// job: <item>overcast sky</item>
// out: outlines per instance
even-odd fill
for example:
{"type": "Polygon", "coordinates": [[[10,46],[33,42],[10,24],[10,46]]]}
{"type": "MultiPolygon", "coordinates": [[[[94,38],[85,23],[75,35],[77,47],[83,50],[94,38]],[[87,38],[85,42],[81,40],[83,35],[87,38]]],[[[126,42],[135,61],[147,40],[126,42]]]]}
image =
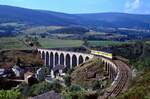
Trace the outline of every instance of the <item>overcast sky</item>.
{"type": "Polygon", "coordinates": [[[0,0],[0,4],[3,5],[9,5],[21,7],[34,9],[38,9],[54,11],[69,13],[92,13],[109,12],[120,12],[142,14],[150,14],[150,0],[0,0]]]}

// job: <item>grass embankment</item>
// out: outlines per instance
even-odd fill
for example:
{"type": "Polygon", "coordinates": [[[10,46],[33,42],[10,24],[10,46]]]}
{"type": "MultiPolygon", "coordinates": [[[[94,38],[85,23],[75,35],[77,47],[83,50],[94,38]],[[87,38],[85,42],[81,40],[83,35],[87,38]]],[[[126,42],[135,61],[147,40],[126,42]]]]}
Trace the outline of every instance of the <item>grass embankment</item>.
{"type": "MultiPolygon", "coordinates": [[[[88,88],[92,89],[93,85],[94,82],[97,81],[98,81],[104,77],[105,73],[104,69],[104,65],[102,63],[99,59],[95,59],[79,66],[76,68],[75,69],[72,73],[72,75],[71,73],[72,84],[75,84],[83,86],[84,88],[88,88]]],[[[105,84],[104,86],[106,86],[105,84]]]]}
{"type": "Polygon", "coordinates": [[[7,50],[10,49],[8,50],[18,49],[16,50],[21,49],[28,49],[23,42],[14,37],[4,37],[0,38],[0,50],[7,50]]]}

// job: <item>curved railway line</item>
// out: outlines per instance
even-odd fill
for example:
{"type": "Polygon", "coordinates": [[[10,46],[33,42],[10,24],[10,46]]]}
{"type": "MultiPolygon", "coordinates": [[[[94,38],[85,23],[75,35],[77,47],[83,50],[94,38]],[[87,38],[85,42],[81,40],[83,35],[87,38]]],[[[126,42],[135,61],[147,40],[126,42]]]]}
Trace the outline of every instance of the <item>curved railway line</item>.
{"type": "MultiPolygon", "coordinates": [[[[99,97],[100,99],[107,99],[116,97],[121,93],[127,90],[128,89],[128,85],[130,80],[132,76],[131,70],[127,64],[123,61],[122,60],[122,59],[116,57],[116,58],[114,57],[112,53],[109,53],[101,51],[91,50],[91,53],[97,56],[99,56],[105,58],[109,61],[115,65],[113,66],[114,65],[109,65],[113,68],[115,68],[116,66],[117,70],[113,71],[110,72],[114,72],[118,74],[115,76],[115,80],[114,78],[113,81],[111,85],[107,90],[106,88],[106,91],[103,97],[104,98],[100,97],[99,97]]],[[[111,76],[113,74],[109,72],[111,76]]],[[[111,80],[111,77],[110,78],[111,80]]]]}
{"type": "Polygon", "coordinates": [[[114,97],[118,96],[121,92],[123,92],[127,90],[129,81],[131,77],[131,72],[129,68],[126,64],[119,60],[113,60],[113,61],[116,65],[118,67],[119,73],[118,78],[112,86],[108,89],[107,89],[106,93],[104,97],[106,98],[104,99],[108,99],[110,97],[114,97]]]}

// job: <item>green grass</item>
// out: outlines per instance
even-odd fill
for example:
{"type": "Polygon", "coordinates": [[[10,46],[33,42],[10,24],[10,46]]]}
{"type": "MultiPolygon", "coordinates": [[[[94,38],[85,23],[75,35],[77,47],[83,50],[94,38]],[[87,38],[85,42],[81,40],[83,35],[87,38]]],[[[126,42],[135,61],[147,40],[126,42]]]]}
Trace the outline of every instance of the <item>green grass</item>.
{"type": "MultiPolygon", "coordinates": [[[[77,47],[81,46],[84,42],[81,40],[68,40],[54,39],[44,38],[40,38],[39,41],[43,49],[44,48],[53,48],[68,47],[77,47]]],[[[126,42],[112,41],[88,41],[90,46],[94,46],[92,47],[97,46],[107,46],[116,45],[120,45],[125,44],[130,42],[126,42]]]]}
{"type": "Polygon", "coordinates": [[[116,45],[120,45],[128,43],[129,42],[125,42],[113,41],[88,41],[90,46],[109,46],[116,45]]]}
{"type": "Polygon", "coordinates": [[[53,48],[66,47],[78,47],[82,45],[83,43],[83,41],[79,40],[67,40],[53,39],[45,38],[41,38],[40,40],[39,38],[40,45],[41,43],[42,48],[53,48]]]}
{"type": "Polygon", "coordinates": [[[30,34],[34,34],[32,33],[36,34],[34,33],[39,34],[45,33],[52,30],[55,30],[60,29],[65,27],[59,26],[38,26],[36,27],[30,28],[23,31],[24,33],[29,35],[30,34]]]}
{"type": "Polygon", "coordinates": [[[16,38],[14,37],[4,37],[0,38],[0,50],[4,50],[15,49],[27,49],[27,47],[20,41],[16,38]]]}
{"type": "MultiPolygon", "coordinates": [[[[81,46],[84,42],[81,40],[68,40],[54,39],[44,38],[40,38],[39,41],[43,49],[44,48],[53,48],[68,47],[77,47],[81,46]]],[[[0,38],[0,50],[9,49],[28,49],[23,43],[16,38],[14,37],[4,37],[0,38]]],[[[101,46],[116,45],[120,45],[128,42],[109,41],[88,41],[91,47],[92,46],[101,46]]]]}

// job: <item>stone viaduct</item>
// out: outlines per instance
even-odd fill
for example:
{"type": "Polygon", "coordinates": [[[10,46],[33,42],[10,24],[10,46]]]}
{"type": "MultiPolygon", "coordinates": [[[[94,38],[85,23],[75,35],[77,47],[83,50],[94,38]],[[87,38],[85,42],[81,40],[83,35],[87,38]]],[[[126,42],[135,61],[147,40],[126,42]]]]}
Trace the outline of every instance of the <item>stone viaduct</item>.
{"type": "MultiPolygon", "coordinates": [[[[41,57],[44,61],[44,65],[48,66],[48,67],[52,68],[59,64],[60,65],[62,65],[70,69],[72,69],[72,68],[81,64],[93,58],[94,57],[95,57],[94,55],[85,53],[74,52],[68,51],[64,51],[49,49],[38,49],[38,51],[41,55],[41,57]]],[[[102,57],[100,57],[102,61],[105,66],[105,70],[108,72],[109,76],[109,77],[112,81],[116,81],[114,80],[118,78],[116,78],[117,76],[118,70],[115,64],[110,60],[106,58],[102,57]]]]}
{"type": "Polygon", "coordinates": [[[44,61],[44,65],[52,67],[56,66],[57,64],[64,65],[66,67],[71,69],[72,68],[82,63],[83,63],[88,60],[93,58],[93,55],[88,54],[84,53],[73,52],[67,51],[52,50],[44,49],[38,49],[38,51],[41,55],[41,57],[44,61]]]}
{"type": "MultiPolygon", "coordinates": [[[[108,99],[108,97],[115,97],[121,92],[127,90],[128,84],[132,76],[131,71],[128,65],[125,63],[119,60],[114,60],[101,56],[96,56],[98,55],[84,53],[76,52],[58,50],[50,49],[37,49],[40,54],[41,54],[41,58],[44,60],[44,64],[50,68],[50,69],[53,68],[58,65],[62,65],[66,67],[64,68],[70,68],[70,69],[83,63],[89,60],[95,58],[93,57],[97,57],[101,59],[105,67],[106,68],[104,68],[107,73],[109,78],[112,82],[110,87],[107,89],[106,90],[104,97],[101,99],[108,99]]],[[[52,77],[52,74],[51,75],[52,77]]]]}

